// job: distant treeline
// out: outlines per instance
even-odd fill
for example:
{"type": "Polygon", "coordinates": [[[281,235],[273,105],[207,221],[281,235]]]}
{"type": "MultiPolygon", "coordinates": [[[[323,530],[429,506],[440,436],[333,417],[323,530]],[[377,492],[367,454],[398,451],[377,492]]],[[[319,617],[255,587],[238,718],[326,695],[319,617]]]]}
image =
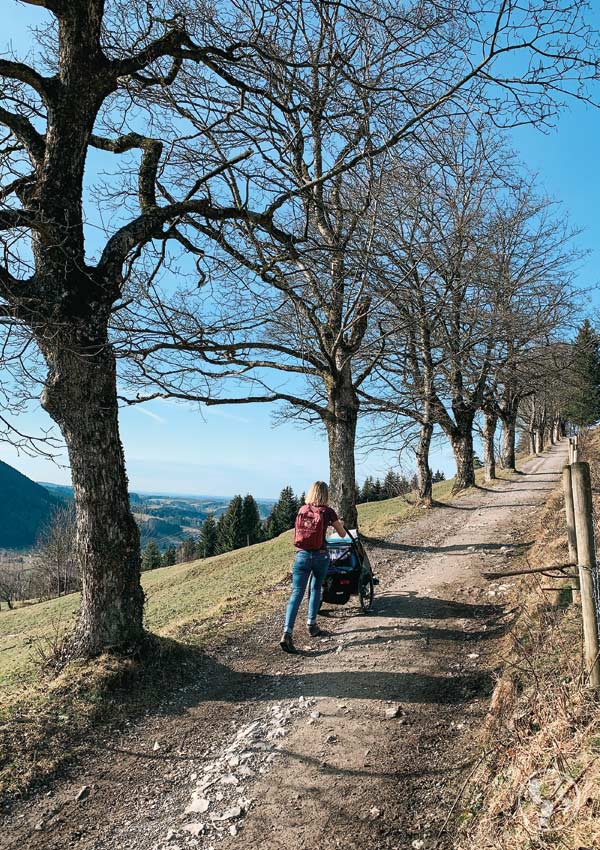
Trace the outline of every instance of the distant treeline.
{"type": "MultiPolygon", "coordinates": [[[[397,497],[408,493],[418,488],[418,481],[416,473],[409,478],[393,470],[389,470],[382,482],[379,478],[375,479],[371,476],[367,477],[362,486],[356,485],[356,499],[358,503],[378,501],[397,497]]],[[[438,470],[432,476],[433,484],[445,480],[445,474],[438,470]]]]}
{"type": "MultiPolygon", "coordinates": [[[[199,537],[189,536],[178,545],[169,545],[162,554],[156,542],[152,539],[145,547],[142,558],[142,567],[144,571],[213,556],[271,539],[292,528],[299,508],[304,503],[304,493],[299,498],[295,495],[291,486],[287,486],[281,492],[267,519],[262,520],[254,497],[249,494],[244,497],[237,495],[232,498],[226,511],[217,520],[211,512],[201,525],[199,537]]],[[[368,475],[361,488],[357,483],[357,502],[372,502],[396,497],[417,489],[416,474],[409,479],[390,469],[383,480],[368,475]]],[[[433,482],[446,480],[443,472],[437,470],[433,476],[433,482]]]]}
{"type": "Polygon", "coordinates": [[[171,545],[162,554],[155,541],[150,541],[144,550],[142,558],[142,569],[147,570],[220,554],[271,539],[293,527],[298,510],[304,499],[304,494],[298,498],[294,493],[292,487],[288,486],[282,490],[278,499],[267,519],[261,520],[258,506],[253,496],[249,494],[244,497],[237,495],[232,498],[226,511],[217,520],[211,512],[202,523],[198,538],[190,536],[177,546],[171,545]]]}

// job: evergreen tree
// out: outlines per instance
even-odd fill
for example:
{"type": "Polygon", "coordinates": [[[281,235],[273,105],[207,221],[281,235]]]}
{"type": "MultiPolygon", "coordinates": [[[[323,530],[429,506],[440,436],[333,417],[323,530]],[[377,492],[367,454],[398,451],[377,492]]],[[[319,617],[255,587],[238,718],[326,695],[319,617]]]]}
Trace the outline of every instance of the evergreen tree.
{"type": "Polygon", "coordinates": [[[178,549],[178,558],[179,562],[188,562],[193,561],[197,556],[196,541],[191,535],[183,540],[178,549]]]}
{"type": "Polygon", "coordinates": [[[399,494],[402,495],[409,493],[411,489],[411,484],[409,480],[405,476],[401,476],[399,482],[399,494]]]}
{"type": "Polygon", "coordinates": [[[433,474],[432,478],[432,482],[434,483],[438,483],[443,481],[446,480],[445,474],[442,471],[438,470],[433,474]]]}
{"type": "Polygon", "coordinates": [[[218,552],[224,552],[231,551],[240,548],[246,544],[243,522],[243,501],[241,495],[235,495],[231,501],[226,512],[222,517],[223,521],[221,531],[218,537],[218,552]]]}
{"type": "Polygon", "coordinates": [[[176,562],[176,549],[173,545],[169,545],[163,554],[162,559],[162,566],[173,566],[176,562]]]}
{"type": "Polygon", "coordinates": [[[375,501],[374,490],[374,485],[373,478],[369,475],[365,480],[363,486],[361,494],[361,501],[366,502],[375,501]]]}
{"type": "Polygon", "coordinates": [[[393,498],[399,495],[402,491],[400,475],[393,470],[389,470],[385,477],[382,487],[382,497],[386,499],[393,498]]]}
{"type": "Polygon", "coordinates": [[[217,526],[212,513],[208,513],[201,527],[197,549],[199,556],[205,558],[213,556],[217,550],[217,526]]]}
{"type": "Polygon", "coordinates": [[[152,570],[162,566],[162,559],[160,551],[155,541],[151,540],[147,545],[142,555],[141,567],[142,571],[152,570]]]}
{"type": "Polygon", "coordinates": [[[260,513],[255,500],[252,495],[248,494],[244,498],[242,506],[242,528],[245,545],[252,545],[260,540],[261,532],[261,522],[260,513]]]}
{"type": "Polygon", "coordinates": [[[382,499],[382,485],[379,478],[375,480],[373,487],[373,500],[378,501],[382,499]]]}
{"type": "Polygon", "coordinates": [[[475,470],[482,468],[483,464],[479,458],[476,454],[473,454],[473,466],[475,470]]]}
{"type": "Polygon", "coordinates": [[[578,332],[572,347],[573,354],[570,385],[565,406],[565,417],[573,424],[580,427],[592,425],[600,419],[600,338],[591,325],[586,319],[578,332]]]}
{"type": "Polygon", "coordinates": [[[228,547],[228,542],[226,539],[226,529],[225,512],[218,519],[216,525],[216,553],[219,554],[229,551],[228,547]]]}
{"type": "Polygon", "coordinates": [[[260,533],[261,535],[261,539],[266,541],[272,539],[274,536],[273,532],[273,528],[270,514],[269,517],[263,521],[262,520],[260,533]]]}
{"type": "Polygon", "coordinates": [[[287,486],[282,490],[278,501],[272,509],[269,519],[270,532],[273,537],[278,535],[294,527],[296,516],[299,510],[300,504],[291,487],[287,486]]]}

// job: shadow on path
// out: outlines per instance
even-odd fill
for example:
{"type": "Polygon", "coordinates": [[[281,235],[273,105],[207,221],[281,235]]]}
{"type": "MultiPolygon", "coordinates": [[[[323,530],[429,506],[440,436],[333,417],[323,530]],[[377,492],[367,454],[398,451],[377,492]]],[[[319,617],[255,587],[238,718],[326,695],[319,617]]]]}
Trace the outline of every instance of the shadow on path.
{"type": "Polygon", "coordinates": [[[515,543],[488,542],[468,544],[453,544],[446,546],[427,545],[423,546],[395,542],[378,538],[364,538],[367,543],[382,550],[387,550],[411,553],[454,553],[467,555],[472,553],[506,549],[516,552],[526,550],[534,541],[515,543]]]}

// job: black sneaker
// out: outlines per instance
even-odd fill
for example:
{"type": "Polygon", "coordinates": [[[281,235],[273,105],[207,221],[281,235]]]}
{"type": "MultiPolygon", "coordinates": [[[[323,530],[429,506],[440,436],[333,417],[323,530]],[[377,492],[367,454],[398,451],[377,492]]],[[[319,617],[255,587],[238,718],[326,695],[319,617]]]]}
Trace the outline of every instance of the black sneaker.
{"type": "Polygon", "coordinates": [[[280,644],[281,649],[285,652],[292,654],[298,654],[298,651],[294,645],[293,642],[291,633],[285,632],[282,637],[280,644]]]}
{"type": "Polygon", "coordinates": [[[308,625],[308,632],[311,637],[321,637],[326,636],[327,633],[320,629],[318,625],[316,623],[308,625]]]}

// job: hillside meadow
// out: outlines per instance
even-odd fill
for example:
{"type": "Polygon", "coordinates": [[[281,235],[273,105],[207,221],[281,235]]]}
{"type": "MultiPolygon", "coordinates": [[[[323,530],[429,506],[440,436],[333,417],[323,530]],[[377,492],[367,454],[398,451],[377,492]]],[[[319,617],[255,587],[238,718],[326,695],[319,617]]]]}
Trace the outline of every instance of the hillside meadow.
{"type": "MultiPolygon", "coordinates": [[[[162,637],[174,639],[201,648],[217,634],[225,638],[234,631],[246,627],[282,605],[289,588],[288,582],[293,554],[291,530],[272,540],[210,558],[158,569],[143,574],[142,581],[146,595],[146,625],[148,630],[162,637]]],[[[5,705],[36,680],[40,663],[73,624],[77,612],[78,594],[73,594],[56,599],[22,605],[11,611],[0,611],[0,706],[5,705]]],[[[381,538],[392,533],[397,526],[420,512],[405,496],[392,499],[363,504],[359,508],[361,534],[368,538],[381,538]]],[[[449,500],[452,479],[434,485],[434,498],[439,501],[449,500]]],[[[481,480],[483,470],[477,470],[481,480]]]]}
{"type": "MultiPolygon", "coordinates": [[[[258,621],[283,610],[288,592],[293,552],[291,530],[269,541],[203,560],[158,569],[141,575],[146,597],[146,629],[152,634],[145,657],[103,656],[93,661],[73,663],[57,674],[54,659],[77,614],[78,594],[22,605],[13,611],[0,611],[0,801],[23,794],[52,777],[89,749],[105,730],[120,728],[141,716],[160,711],[165,696],[190,686],[202,672],[206,652],[213,650],[234,634],[243,632],[258,621]]],[[[361,535],[372,542],[389,537],[405,522],[423,512],[405,497],[359,505],[361,535]]],[[[434,485],[434,499],[443,504],[451,501],[452,479],[434,485]]],[[[510,473],[498,472],[498,480],[510,478],[510,473]]],[[[483,479],[483,470],[477,470],[478,482],[483,479]]]]}

